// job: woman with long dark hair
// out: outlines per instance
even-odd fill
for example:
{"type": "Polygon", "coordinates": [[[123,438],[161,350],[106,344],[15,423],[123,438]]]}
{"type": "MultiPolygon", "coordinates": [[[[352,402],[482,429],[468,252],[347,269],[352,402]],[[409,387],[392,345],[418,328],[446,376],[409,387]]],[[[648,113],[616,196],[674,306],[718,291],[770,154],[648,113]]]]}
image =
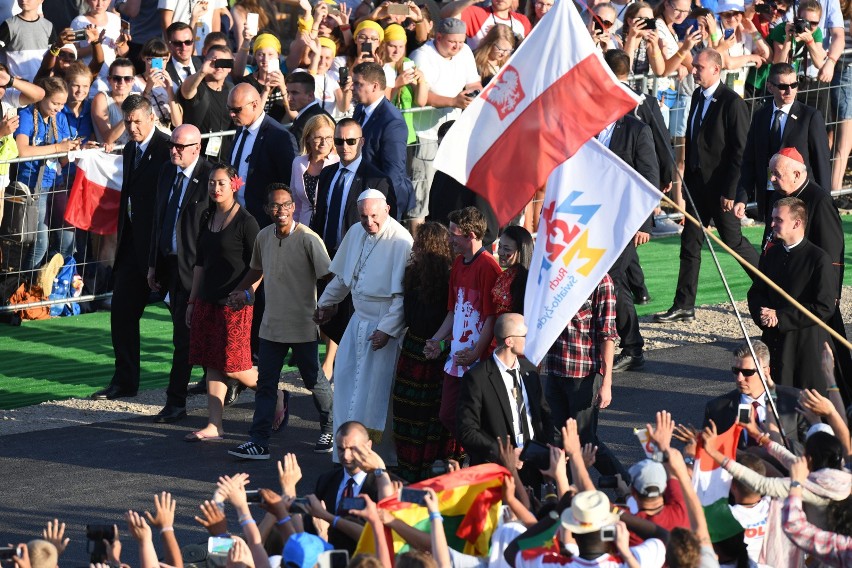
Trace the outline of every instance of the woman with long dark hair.
{"type": "Polygon", "coordinates": [[[504,270],[497,278],[492,293],[492,300],[496,308],[496,315],[509,312],[523,314],[524,298],[528,272],[532,256],[534,243],[531,234],[522,226],[508,226],[503,231],[499,239],[498,252],[499,263],[504,270]]]}
{"type": "Polygon", "coordinates": [[[447,356],[427,360],[423,352],[427,340],[443,321],[447,311],[450,270],[453,260],[449,244],[449,230],[437,222],[428,222],[419,227],[413,242],[411,259],[404,276],[404,312],[408,330],[403,340],[393,392],[394,406],[393,428],[398,460],[398,475],[410,482],[432,477],[431,467],[434,460],[446,458],[449,448],[449,434],[438,419],[443,381],[443,363],[447,356]]]}
{"type": "Polygon", "coordinates": [[[250,305],[236,311],[227,305],[228,296],[242,280],[248,270],[259,227],[254,217],[238,204],[236,195],[242,186],[242,181],[232,167],[221,163],[214,166],[209,175],[208,192],[211,203],[198,238],[197,257],[186,315],[186,323],[190,330],[190,364],[206,367],[208,402],[208,424],[205,428],[187,435],[185,439],[192,442],[218,440],[223,436],[222,418],[228,379],[235,379],[245,386],[254,389],[257,383],[257,370],[252,365],[250,339],[253,310],[250,305]]]}

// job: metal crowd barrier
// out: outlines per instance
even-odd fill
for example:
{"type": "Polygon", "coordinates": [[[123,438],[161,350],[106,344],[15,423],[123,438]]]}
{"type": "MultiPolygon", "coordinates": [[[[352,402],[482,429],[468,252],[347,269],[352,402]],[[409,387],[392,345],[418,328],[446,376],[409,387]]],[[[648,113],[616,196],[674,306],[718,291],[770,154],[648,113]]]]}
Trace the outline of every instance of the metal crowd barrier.
{"type": "MultiPolygon", "coordinates": [[[[68,299],[44,300],[25,304],[7,305],[10,293],[16,291],[22,282],[38,282],[40,268],[57,252],[74,255],[78,273],[83,279],[85,293],[72,300],[78,303],[91,302],[110,298],[109,280],[116,246],[115,236],[98,236],[64,224],[64,203],[73,182],[65,167],[65,175],[57,177],[49,187],[44,188],[40,195],[39,206],[44,208],[44,224],[34,235],[0,235],[0,310],[0,314],[31,308],[67,303],[68,299]],[[48,244],[44,258],[33,259],[33,245],[20,243],[23,236],[30,238],[35,237],[48,244]]],[[[650,75],[630,77],[631,82],[640,92],[658,99],[665,81],[676,92],[679,86],[676,77],[658,77],[650,75]]],[[[1,161],[0,165],[12,165],[13,170],[5,201],[11,200],[10,189],[19,180],[23,163],[36,161],[49,164],[68,155],[63,153],[1,161]]],[[[799,88],[800,99],[816,99],[819,105],[826,105],[832,89],[852,88],[852,85],[806,85],[799,88]]],[[[772,97],[764,88],[757,92],[748,91],[744,97],[751,114],[772,97]]],[[[829,131],[840,126],[836,112],[820,107],[823,111],[829,131]]],[[[689,97],[684,97],[681,106],[668,109],[668,114],[688,111],[689,97]]],[[[852,188],[845,183],[831,193],[836,196],[852,193],[852,188]]],[[[203,138],[234,135],[236,130],[204,134],[203,138]]],[[[682,146],[683,140],[672,139],[672,148],[676,153],[682,146]]],[[[414,113],[432,110],[428,107],[407,109],[402,113],[414,113]]],[[[667,213],[656,219],[677,219],[681,214],[667,213]]],[[[832,166],[837,159],[832,152],[832,166]]],[[[852,47],[844,52],[852,54],[852,47]]],[[[113,152],[121,150],[117,145],[113,152]]],[[[409,158],[415,153],[408,151],[409,158]]],[[[32,177],[25,181],[32,182],[32,177]]]]}

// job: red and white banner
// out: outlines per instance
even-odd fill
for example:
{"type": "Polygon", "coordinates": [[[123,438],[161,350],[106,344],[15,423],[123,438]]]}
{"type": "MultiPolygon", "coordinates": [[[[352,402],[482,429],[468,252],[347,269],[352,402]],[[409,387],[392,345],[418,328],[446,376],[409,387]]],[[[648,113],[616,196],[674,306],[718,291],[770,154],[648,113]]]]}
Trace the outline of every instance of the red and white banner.
{"type": "Polygon", "coordinates": [[[78,228],[102,235],[115,233],[117,228],[123,172],[121,155],[106,154],[101,149],[80,151],[76,157],[76,175],[69,195],[65,213],[65,221],[78,228]]]}
{"type": "MultiPolygon", "coordinates": [[[[692,478],[695,489],[702,506],[706,507],[722,499],[727,500],[733,477],[719,464],[704,451],[703,442],[699,442],[696,454],[692,478]]],[[[714,449],[730,459],[735,461],[738,442],[743,426],[735,422],[731,428],[724,432],[718,433],[714,449]]]]}
{"type": "Polygon", "coordinates": [[[537,366],[579,308],[591,294],[660,200],[662,194],[639,174],[596,139],[591,139],[576,154],[556,169],[548,179],[540,222],[527,282],[524,308],[525,322],[529,331],[526,338],[525,357],[537,366]]]}
{"type": "Polygon", "coordinates": [[[538,189],[544,186],[551,172],[579,149],[586,141],[639,104],[638,96],[617,80],[596,48],[573,3],[565,1],[556,3],[480,95],[468,107],[443,139],[435,159],[435,167],[489,200],[501,227],[522,210],[538,189]]]}

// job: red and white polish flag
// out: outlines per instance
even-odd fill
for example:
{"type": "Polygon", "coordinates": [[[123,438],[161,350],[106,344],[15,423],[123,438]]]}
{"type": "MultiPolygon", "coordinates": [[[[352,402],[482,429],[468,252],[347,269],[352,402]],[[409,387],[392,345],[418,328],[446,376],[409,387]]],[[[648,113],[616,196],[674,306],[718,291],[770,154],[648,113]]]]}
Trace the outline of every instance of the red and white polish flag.
{"type": "Polygon", "coordinates": [[[436,156],[434,166],[487,199],[492,206],[500,225],[504,225],[528,203],[537,189],[543,187],[550,173],[573,154],[589,139],[639,104],[638,96],[617,80],[597,49],[572,2],[561,1],[556,3],[486,88],[465,110],[443,140],[436,156]]]}
{"type": "Polygon", "coordinates": [[[123,173],[122,168],[122,156],[109,154],[96,149],[80,151],[76,157],[76,175],[69,195],[65,213],[65,221],[78,228],[102,235],[117,233],[117,229],[123,173]]]}

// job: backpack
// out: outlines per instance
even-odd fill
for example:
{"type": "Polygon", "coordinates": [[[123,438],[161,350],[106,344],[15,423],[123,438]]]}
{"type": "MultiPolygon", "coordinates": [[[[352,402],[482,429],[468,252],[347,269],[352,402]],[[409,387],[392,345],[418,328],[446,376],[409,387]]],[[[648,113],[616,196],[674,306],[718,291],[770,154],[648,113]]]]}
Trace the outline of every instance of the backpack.
{"type": "Polygon", "coordinates": [[[32,193],[29,187],[22,183],[17,181],[10,184],[6,190],[4,200],[3,215],[0,221],[0,233],[5,239],[18,244],[31,244],[35,242],[38,222],[38,200],[40,196],[32,193]]]}
{"type": "MultiPolygon", "coordinates": [[[[54,300],[72,299],[80,296],[82,291],[82,279],[76,271],[76,262],[73,256],[68,256],[53,281],[53,284],[49,299],[54,300]]],[[[78,302],[69,301],[64,303],[51,306],[49,314],[53,317],[64,317],[80,314],[80,307],[78,302]]]]}

